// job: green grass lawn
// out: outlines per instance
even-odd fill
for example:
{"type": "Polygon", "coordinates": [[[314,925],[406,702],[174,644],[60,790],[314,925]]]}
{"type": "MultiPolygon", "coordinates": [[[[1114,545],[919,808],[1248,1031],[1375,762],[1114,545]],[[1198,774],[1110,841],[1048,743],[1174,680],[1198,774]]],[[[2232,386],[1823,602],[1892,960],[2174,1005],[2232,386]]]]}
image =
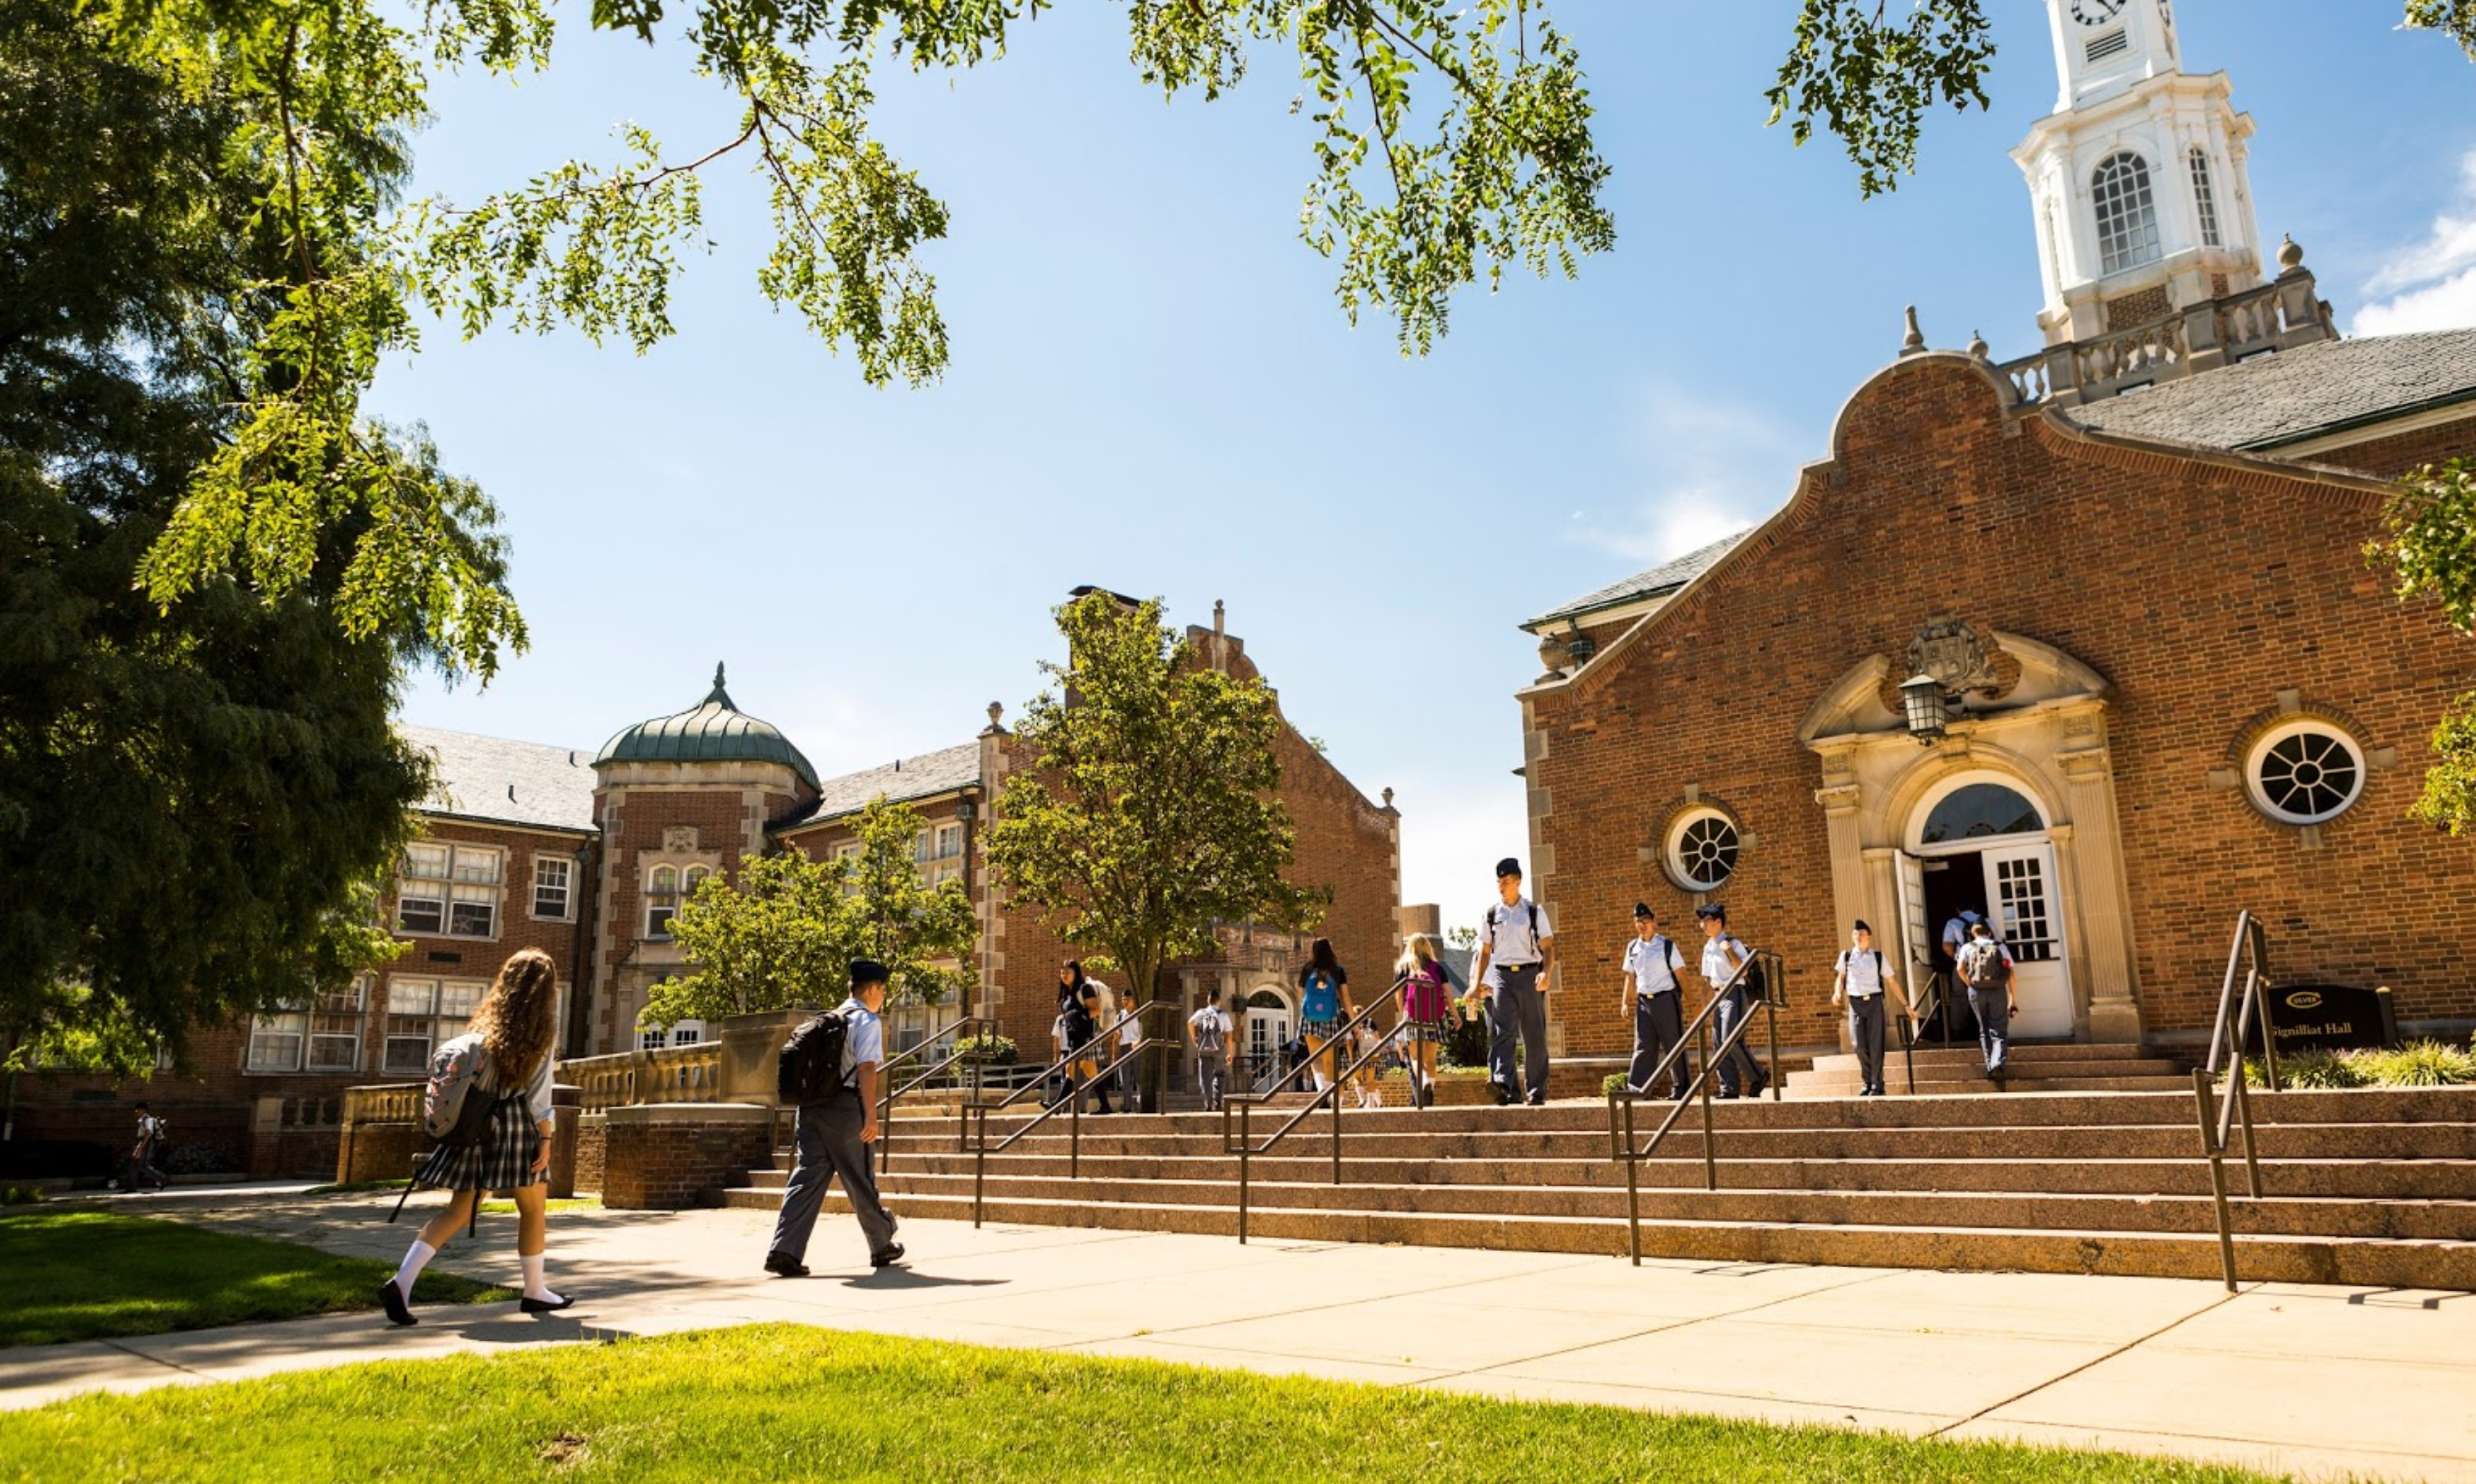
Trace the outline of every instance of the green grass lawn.
{"type": "Polygon", "coordinates": [[[1562,1484],[1646,1480],[1668,1484],[1807,1484],[1820,1480],[1953,1484],[2264,1480],[2258,1472],[2175,1461],[1647,1414],[1601,1407],[1505,1402],[1427,1392],[964,1346],[775,1324],[478,1357],[356,1366],[247,1382],[83,1397],[0,1418],[0,1479],[185,1481],[568,1478],[617,1481],[880,1480],[884,1481],[1226,1480],[1240,1484],[1383,1480],[1434,1484],[1539,1478],[1562,1484]]]}
{"type": "MultiPolygon", "coordinates": [[[[0,1347],[148,1334],[349,1310],[377,1309],[376,1289],[394,1270],[379,1261],[336,1256],[305,1247],[101,1211],[37,1209],[0,1217],[0,1347]]],[[[486,1301],[514,1298],[512,1292],[446,1274],[426,1271],[416,1285],[416,1301],[486,1301]]]]}

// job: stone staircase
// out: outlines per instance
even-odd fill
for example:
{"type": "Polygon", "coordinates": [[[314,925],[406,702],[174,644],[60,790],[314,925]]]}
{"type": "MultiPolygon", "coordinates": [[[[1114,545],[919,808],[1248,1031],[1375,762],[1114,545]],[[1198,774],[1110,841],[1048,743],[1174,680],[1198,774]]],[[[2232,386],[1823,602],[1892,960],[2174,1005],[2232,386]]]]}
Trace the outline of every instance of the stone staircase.
{"type": "MultiPolygon", "coordinates": [[[[2043,1092],[2180,1092],[2190,1101],[2190,1075],[2171,1059],[2145,1055],[2142,1047],[2130,1044],[2014,1044],[2007,1054],[2009,1076],[2000,1084],[1982,1076],[1982,1056],[1975,1048],[1920,1047],[1905,1058],[1894,1043],[1885,1052],[1884,1084],[1889,1097],[1910,1095],[1909,1069],[1914,1062],[1916,1096],[2043,1092]]],[[[1861,1085],[1854,1054],[1815,1055],[1811,1070],[1787,1072],[1783,1085],[1785,1096],[1797,1099],[1851,1097],[1861,1085]]]]}
{"type": "MultiPolygon", "coordinates": [[[[1714,1106],[1721,1189],[1704,1191],[1698,1118],[1693,1111],[1641,1175],[1646,1254],[1723,1260],[2216,1277],[2220,1257],[2190,1088],[2178,1093],[2014,1093],[2004,1096],[1730,1102],[1714,1106]]],[[[1605,1105],[1580,1101],[1537,1108],[1346,1112],[1344,1184],[1331,1184],[1328,1122],[1321,1113],[1251,1170],[1250,1235],[1259,1240],[1346,1241],[1617,1254],[1628,1250],[1624,1169],[1610,1158],[1605,1105]]],[[[2253,1099],[2266,1199],[2232,1202],[2241,1277],[2476,1291],[2476,1089],[2261,1093],[2253,1099]]],[[[1237,1160],[1221,1152],[1218,1118],[1175,1114],[1084,1119],[1080,1178],[1071,1178],[1062,1119],[987,1161],[986,1218],[989,1222],[1236,1233],[1237,1160]]],[[[881,1193],[898,1216],[971,1220],[974,1169],[953,1119],[904,1119],[881,1193]]],[[[732,1206],[779,1207],[786,1159],[724,1194],[732,1206]]],[[[1662,1103],[1638,1107],[1645,1137],[1662,1103]]],[[[2242,1190],[2241,1163],[2229,1163],[2231,1189],[2242,1190]]],[[[993,1118],[993,1138],[1015,1125],[993,1118]]]]}

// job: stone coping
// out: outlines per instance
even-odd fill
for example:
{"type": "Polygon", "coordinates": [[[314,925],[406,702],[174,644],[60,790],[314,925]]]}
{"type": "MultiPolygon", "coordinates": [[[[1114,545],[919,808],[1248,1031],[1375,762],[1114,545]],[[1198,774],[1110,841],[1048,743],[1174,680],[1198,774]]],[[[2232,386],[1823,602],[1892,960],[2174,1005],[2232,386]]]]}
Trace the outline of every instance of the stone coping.
{"type": "Polygon", "coordinates": [[[669,1124],[768,1124],[777,1112],[772,1105],[747,1103],[669,1103],[614,1106],[600,1113],[612,1126],[669,1124]]]}

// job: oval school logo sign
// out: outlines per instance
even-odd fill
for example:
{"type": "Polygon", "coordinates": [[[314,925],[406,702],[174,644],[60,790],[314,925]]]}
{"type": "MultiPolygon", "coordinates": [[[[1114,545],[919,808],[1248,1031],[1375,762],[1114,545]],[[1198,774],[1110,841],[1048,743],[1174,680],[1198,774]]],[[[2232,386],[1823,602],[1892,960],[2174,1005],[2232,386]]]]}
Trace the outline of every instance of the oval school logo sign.
{"type": "Polygon", "coordinates": [[[2322,996],[2314,990],[2298,990],[2289,994],[2286,998],[2286,1002],[2290,1007],[2299,1010],[2309,1010],[2318,1008],[2322,1003],[2322,996]]]}

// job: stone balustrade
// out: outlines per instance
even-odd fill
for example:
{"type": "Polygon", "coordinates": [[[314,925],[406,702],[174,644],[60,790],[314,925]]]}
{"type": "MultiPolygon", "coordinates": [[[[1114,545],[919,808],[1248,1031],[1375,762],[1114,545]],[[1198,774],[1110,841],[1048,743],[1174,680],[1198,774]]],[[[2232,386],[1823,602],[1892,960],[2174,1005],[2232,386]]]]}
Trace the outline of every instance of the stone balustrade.
{"type": "Polygon", "coordinates": [[[654,1050],[642,1050],[561,1062],[557,1078],[582,1089],[582,1106],[590,1113],[617,1107],[681,1102],[708,1102],[729,1101],[721,1091],[723,1048],[717,1041],[654,1050]]]}
{"type": "Polygon", "coordinates": [[[1993,365],[1992,369],[2008,383],[2017,404],[2070,406],[2242,360],[2250,357],[2337,336],[2326,308],[2319,300],[2313,276],[2297,265],[2271,282],[2178,309],[2166,316],[2083,340],[2049,346],[2031,355],[1993,365]]]}

